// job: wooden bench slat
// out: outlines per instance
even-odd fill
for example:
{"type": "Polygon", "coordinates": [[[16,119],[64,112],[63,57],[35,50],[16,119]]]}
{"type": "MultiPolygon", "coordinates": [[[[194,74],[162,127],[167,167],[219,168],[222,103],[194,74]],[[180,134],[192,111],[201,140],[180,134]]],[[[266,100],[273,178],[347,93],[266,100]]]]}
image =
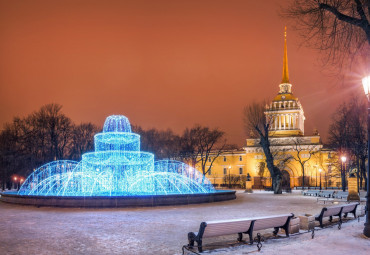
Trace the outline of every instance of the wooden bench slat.
{"type": "Polygon", "coordinates": [[[204,232],[203,237],[211,237],[215,236],[232,234],[246,232],[250,227],[252,221],[250,219],[249,221],[233,222],[228,222],[211,224],[207,223],[207,227],[206,227],[204,232]]]}

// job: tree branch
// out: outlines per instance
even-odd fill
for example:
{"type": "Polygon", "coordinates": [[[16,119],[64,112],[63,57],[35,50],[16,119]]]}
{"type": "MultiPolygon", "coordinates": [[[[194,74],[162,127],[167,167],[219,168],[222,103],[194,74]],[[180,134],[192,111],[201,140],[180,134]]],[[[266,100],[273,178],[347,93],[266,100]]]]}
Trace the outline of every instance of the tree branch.
{"type": "Polygon", "coordinates": [[[320,9],[323,9],[328,11],[332,13],[340,20],[351,24],[359,27],[365,30],[366,31],[367,20],[365,18],[365,21],[361,19],[356,19],[358,18],[351,17],[340,12],[334,7],[330,5],[324,3],[320,3],[319,6],[320,9]]]}

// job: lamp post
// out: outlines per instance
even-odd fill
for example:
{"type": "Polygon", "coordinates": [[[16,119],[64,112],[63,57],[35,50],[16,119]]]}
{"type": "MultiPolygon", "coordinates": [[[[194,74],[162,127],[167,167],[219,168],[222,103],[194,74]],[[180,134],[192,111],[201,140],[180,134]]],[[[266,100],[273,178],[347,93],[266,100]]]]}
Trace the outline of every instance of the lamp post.
{"type": "Polygon", "coordinates": [[[363,232],[365,236],[370,237],[370,212],[369,214],[370,206],[370,172],[369,168],[370,160],[370,76],[369,76],[362,78],[363,87],[368,100],[367,119],[367,127],[368,147],[368,158],[367,179],[367,186],[366,205],[366,209],[365,207],[366,213],[366,217],[363,232]]]}
{"type": "Polygon", "coordinates": [[[322,188],[321,175],[322,169],[319,169],[320,175],[320,190],[321,192],[322,188]]]}
{"type": "Polygon", "coordinates": [[[345,175],[345,168],[346,156],[341,156],[341,162],[342,162],[341,166],[341,170],[342,186],[342,190],[344,191],[346,190],[345,175]]]}
{"type": "Polygon", "coordinates": [[[317,167],[316,170],[316,176],[315,180],[316,182],[315,186],[317,189],[317,167]]]}
{"type": "Polygon", "coordinates": [[[21,177],[20,180],[18,190],[19,190],[21,186],[24,181],[23,177],[22,179],[21,177]]]}
{"type": "Polygon", "coordinates": [[[12,179],[14,179],[15,187],[16,190],[17,188],[17,177],[16,176],[12,179]]]}
{"type": "Polygon", "coordinates": [[[231,177],[230,173],[231,169],[231,165],[229,165],[229,188],[231,188],[231,177]]]}

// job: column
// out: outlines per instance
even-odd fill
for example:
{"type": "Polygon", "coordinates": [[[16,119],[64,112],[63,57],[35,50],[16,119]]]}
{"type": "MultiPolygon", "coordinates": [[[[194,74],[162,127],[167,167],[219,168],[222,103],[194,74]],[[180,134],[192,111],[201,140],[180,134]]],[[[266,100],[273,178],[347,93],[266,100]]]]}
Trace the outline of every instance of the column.
{"type": "Polygon", "coordinates": [[[289,119],[288,118],[289,129],[291,129],[291,120],[292,116],[290,113],[288,117],[289,119]]]}
{"type": "Polygon", "coordinates": [[[284,129],[286,129],[286,114],[283,115],[284,119],[284,129]]]}
{"type": "Polygon", "coordinates": [[[281,128],[281,115],[278,115],[279,121],[279,131],[281,128]]]}

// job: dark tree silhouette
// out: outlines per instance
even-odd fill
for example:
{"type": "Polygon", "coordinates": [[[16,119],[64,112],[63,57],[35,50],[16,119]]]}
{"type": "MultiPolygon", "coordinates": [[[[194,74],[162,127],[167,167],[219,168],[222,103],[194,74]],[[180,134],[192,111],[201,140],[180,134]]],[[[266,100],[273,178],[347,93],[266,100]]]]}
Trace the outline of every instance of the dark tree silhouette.
{"type": "Polygon", "coordinates": [[[288,7],[283,9],[282,15],[294,19],[295,26],[306,40],[308,45],[327,52],[325,60],[325,63],[333,63],[342,68],[348,58],[352,60],[357,56],[365,63],[369,63],[370,49],[370,0],[294,0],[288,7]]]}
{"type": "Polygon", "coordinates": [[[274,158],[273,153],[271,150],[271,145],[269,137],[269,133],[270,127],[272,120],[267,120],[265,114],[265,103],[257,103],[255,102],[245,107],[244,112],[244,124],[246,132],[255,134],[255,138],[259,139],[259,143],[263,149],[266,159],[266,164],[271,176],[272,180],[272,187],[275,194],[282,194],[282,174],[280,170],[274,163],[274,158]]]}
{"type": "Polygon", "coordinates": [[[208,127],[204,127],[197,125],[190,129],[186,129],[183,134],[181,141],[182,141],[182,155],[189,160],[194,167],[198,163],[200,164],[203,175],[204,176],[209,172],[213,164],[225,148],[226,142],[223,138],[224,132],[217,129],[211,129],[208,127]]]}

